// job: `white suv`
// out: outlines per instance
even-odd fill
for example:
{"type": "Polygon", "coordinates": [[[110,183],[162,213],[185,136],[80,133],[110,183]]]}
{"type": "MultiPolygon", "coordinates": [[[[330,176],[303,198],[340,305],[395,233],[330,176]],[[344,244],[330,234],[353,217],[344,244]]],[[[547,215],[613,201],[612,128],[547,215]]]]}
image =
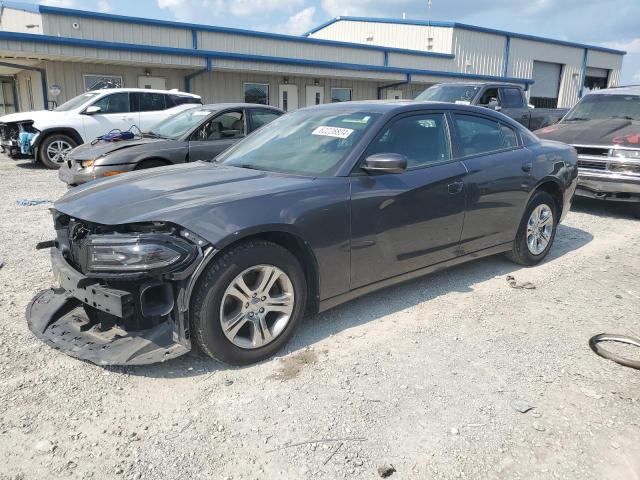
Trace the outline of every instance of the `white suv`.
{"type": "Polygon", "coordinates": [[[91,141],[116,129],[127,130],[134,126],[144,131],[161,121],[183,110],[202,103],[200,96],[173,90],[169,91],[144,89],[117,88],[91,91],[82,94],[51,110],[14,113],[0,117],[0,146],[12,158],[32,157],[42,162],[47,168],[58,169],[64,161],[66,154],[78,145],[91,141]]]}

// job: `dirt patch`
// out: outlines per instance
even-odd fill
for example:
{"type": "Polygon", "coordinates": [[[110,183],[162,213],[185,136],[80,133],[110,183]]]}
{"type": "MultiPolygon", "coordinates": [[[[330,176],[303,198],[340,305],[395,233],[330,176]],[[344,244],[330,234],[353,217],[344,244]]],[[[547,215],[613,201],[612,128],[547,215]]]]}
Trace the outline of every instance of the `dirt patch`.
{"type": "Polygon", "coordinates": [[[280,359],[280,366],[276,372],[269,376],[270,379],[285,381],[291,380],[297,377],[306,366],[317,362],[318,358],[316,352],[312,349],[305,349],[299,352],[280,359]]]}

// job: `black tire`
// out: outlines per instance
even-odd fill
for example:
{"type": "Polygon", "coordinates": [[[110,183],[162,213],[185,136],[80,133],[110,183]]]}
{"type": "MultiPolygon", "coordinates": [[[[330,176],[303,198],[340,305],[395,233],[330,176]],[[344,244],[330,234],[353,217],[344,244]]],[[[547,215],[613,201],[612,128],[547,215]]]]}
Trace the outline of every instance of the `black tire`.
{"type": "Polygon", "coordinates": [[[304,315],[307,296],[307,285],[303,269],[292,253],[277,244],[261,240],[251,240],[239,244],[222,253],[209,265],[200,278],[192,295],[190,308],[191,334],[192,339],[200,350],[209,356],[227,364],[236,365],[244,365],[259,362],[271,356],[283,347],[291,338],[300,320],[304,315]],[[285,327],[271,342],[258,348],[241,348],[228,339],[222,328],[220,314],[223,298],[228,286],[243,272],[252,267],[265,264],[277,267],[285,273],[290,279],[295,298],[293,310],[285,327]]]}
{"type": "Polygon", "coordinates": [[[169,165],[171,164],[163,160],[155,159],[151,159],[149,160],[144,160],[139,163],[135,168],[134,170],[140,170],[160,167],[169,165]]]}
{"type": "Polygon", "coordinates": [[[49,155],[49,147],[57,142],[61,145],[67,144],[71,149],[75,148],[78,144],[74,139],[67,135],[63,134],[53,134],[45,138],[40,145],[38,149],[38,154],[39,160],[47,169],[59,169],[63,163],[57,161],[49,155]]]}
{"type": "Polygon", "coordinates": [[[531,198],[526,208],[517,232],[516,239],[514,240],[512,250],[506,254],[509,259],[516,263],[527,266],[532,266],[538,264],[543,261],[548,254],[553,244],[555,238],[558,222],[558,208],[555,201],[552,196],[543,191],[538,191],[531,198]],[[542,252],[535,254],[530,250],[527,241],[527,228],[529,220],[533,212],[541,205],[547,205],[550,209],[553,216],[552,230],[548,243],[542,252]]]}

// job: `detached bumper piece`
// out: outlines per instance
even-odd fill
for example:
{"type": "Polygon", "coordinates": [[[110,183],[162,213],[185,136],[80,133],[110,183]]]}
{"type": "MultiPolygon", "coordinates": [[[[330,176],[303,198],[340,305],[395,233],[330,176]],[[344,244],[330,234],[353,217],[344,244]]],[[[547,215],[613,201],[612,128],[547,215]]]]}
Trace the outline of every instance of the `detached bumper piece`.
{"type": "Polygon", "coordinates": [[[154,303],[154,295],[140,296],[140,292],[146,290],[140,285],[132,285],[123,290],[102,286],[94,279],[88,278],[69,266],[56,249],[52,249],[52,268],[61,288],[40,291],[28,305],[26,315],[29,328],[40,339],[52,347],[71,356],[100,365],[140,365],[162,362],[186,354],[192,347],[183,327],[184,319],[173,306],[172,292],[168,288],[154,291],[171,298],[171,303],[164,302],[154,303]],[[148,316],[143,316],[142,311],[146,311],[148,316]]]}
{"type": "Polygon", "coordinates": [[[127,332],[115,326],[103,332],[99,323],[93,323],[80,301],[67,295],[64,290],[49,289],[39,292],[28,305],[26,315],[29,328],[37,337],[52,347],[73,357],[100,365],[141,365],[162,362],[188,353],[189,348],[175,340],[173,321],[167,321],[142,332],[127,332]]]}

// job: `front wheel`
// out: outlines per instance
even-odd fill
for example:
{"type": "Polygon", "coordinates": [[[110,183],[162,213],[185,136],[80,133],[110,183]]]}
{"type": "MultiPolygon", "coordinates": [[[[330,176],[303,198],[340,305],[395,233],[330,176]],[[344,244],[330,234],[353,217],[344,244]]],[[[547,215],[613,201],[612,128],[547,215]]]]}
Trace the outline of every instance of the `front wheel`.
{"type": "Polygon", "coordinates": [[[77,146],[77,142],[67,135],[61,134],[53,134],[44,139],[39,150],[39,159],[46,168],[51,169],[59,169],[64,162],[68,153],[77,146]]]}
{"type": "Polygon", "coordinates": [[[205,271],[194,292],[191,303],[192,338],[204,353],[225,363],[236,365],[245,365],[266,359],[283,347],[292,336],[305,310],[307,287],[304,273],[297,259],[286,249],[276,244],[259,239],[240,244],[221,254],[205,271]]]}
{"type": "Polygon", "coordinates": [[[556,205],[554,200],[547,192],[539,191],[533,195],[528,204],[521,222],[511,251],[506,254],[513,262],[528,266],[532,266],[541,262],[548,254],[555,238],[558,218],[556,205]]]}

